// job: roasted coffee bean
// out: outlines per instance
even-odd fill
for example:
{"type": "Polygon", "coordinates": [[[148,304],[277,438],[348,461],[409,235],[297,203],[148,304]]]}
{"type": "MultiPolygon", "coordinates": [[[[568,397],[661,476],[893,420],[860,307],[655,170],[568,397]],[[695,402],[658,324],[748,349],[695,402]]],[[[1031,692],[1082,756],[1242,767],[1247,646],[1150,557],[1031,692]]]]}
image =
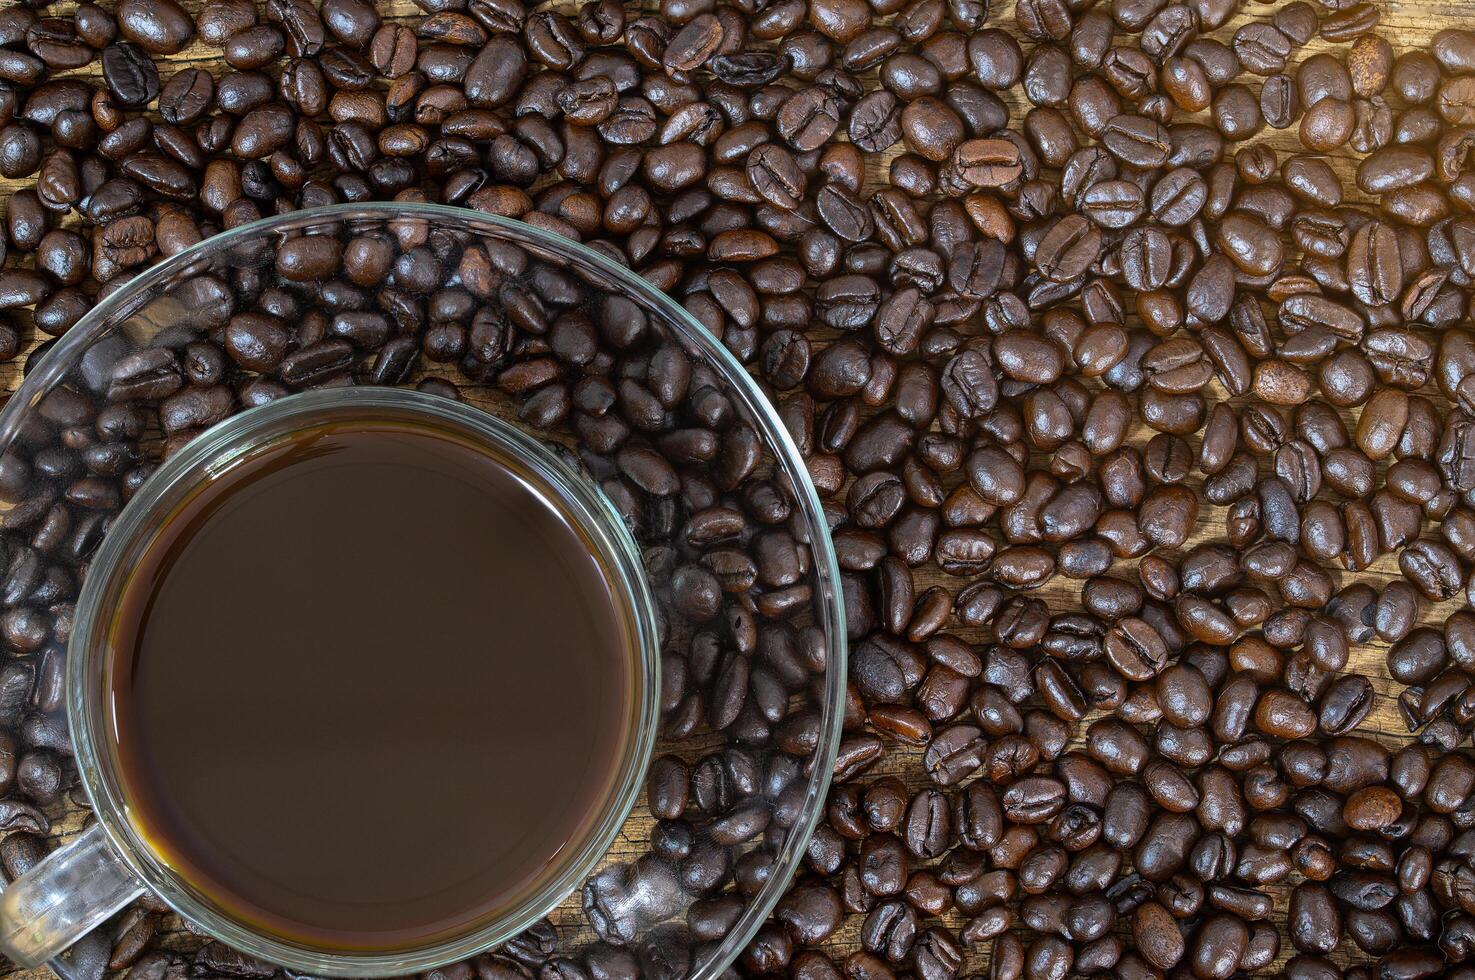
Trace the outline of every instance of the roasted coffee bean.
{"type": "Polygon", "coordinates": [[[127,41],[107,46],[102,53],[103,76],[110,92],[120,105],[135,108],[141,107],[153,101],[160,93],[159,75],[151,57],[140,47],[127,41]]]}
{"type": "Polygon", "coordinates": [[[115,9],[119,29],[123,36],[153,54],[173,54],[184,48],[195,35],[195,25],[188,14],[172,0],[121,0],[115,9]]]}

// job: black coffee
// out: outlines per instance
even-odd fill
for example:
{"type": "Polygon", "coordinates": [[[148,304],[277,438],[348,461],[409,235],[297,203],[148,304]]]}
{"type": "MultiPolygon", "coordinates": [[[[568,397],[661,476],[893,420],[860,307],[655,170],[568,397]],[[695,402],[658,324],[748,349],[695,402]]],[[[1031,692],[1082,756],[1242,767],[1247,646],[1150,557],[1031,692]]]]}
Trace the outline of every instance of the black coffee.
{"type": "Polygon", "coordinates": [[[128,581],[115,624],[111,700],[125,793],[137,825],[170,866],[229,913],[274,933],[323,949],[403,949],[463,931],[495,914],[542,879],[589,830],[611,788],[629,732],[633,683],[632,616],[584,537],[534,480],[484,449],[429,427],[376,421],[304,432],[229,470],[181,507],[128,581]]]}

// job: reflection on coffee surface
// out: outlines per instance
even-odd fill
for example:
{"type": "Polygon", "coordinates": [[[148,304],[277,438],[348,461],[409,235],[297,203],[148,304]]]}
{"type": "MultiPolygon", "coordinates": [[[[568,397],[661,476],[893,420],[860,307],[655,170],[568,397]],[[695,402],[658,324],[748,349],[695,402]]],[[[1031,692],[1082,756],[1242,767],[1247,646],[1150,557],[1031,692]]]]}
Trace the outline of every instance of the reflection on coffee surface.
{"type": "Polygon", "coordinates": [[[581,531],[541,482],[483,448],[427,425],[369,421],[307,430],[253,454],[205,485],[173,514],[128,580],[112,630],[114,656],[109,682],[114,737],[133,823],[165,860],[227,914],[308,946],[341,950],[404,949],[474,928],[546,878],[587,835],[612,791],[628,737],[635,660],[632,611],[581,531]]]}

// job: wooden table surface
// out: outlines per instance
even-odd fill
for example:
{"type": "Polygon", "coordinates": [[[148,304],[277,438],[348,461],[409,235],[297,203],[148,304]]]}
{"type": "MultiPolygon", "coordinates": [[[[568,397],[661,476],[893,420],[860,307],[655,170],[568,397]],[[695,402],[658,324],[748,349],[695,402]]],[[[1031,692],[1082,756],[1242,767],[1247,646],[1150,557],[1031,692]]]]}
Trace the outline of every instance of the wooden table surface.
{"type": "MultiPolygon", "coordinates": [[[[1379,32],[1391,42],[1396,52],[1427,46],[1436,31],[1455,26],[1475,28],[1475,0],[1373,0],[1383,16],[1379,32]]],[[[1377,694],[1376,704],[1359,731],[1395,748],[1411,740],[1394,703],[1402,686],[1389,677],[1385,665],[1386,645],[1376,642],[1353,647],[1347,672],[1368,675],[1377,694]]],[[[914,790],[928,783],[920,765],[920,750],[889,742],[885,756],[859,778],[869,780],[888,774],[899,776],[914,790]]],[[[1055,613],[1079,609],[1080,582],[1057,576],[1037,592],[1055,613]]],[[[202,67],[218,75],[227,69],[217,50],[197,42],[167,60],[178,67],[202,67]]],[[[1225,510],[1200,499],[1199,524],[1191,545],[1222,538],[1225,510]]],[[[1277,4],[1250,1],[1233,20],[1209,35],[1226,43],[1241,24],[1270,18],[1277,4]]],[[[1359,575],[1335,574],[1341,585],[1360,580],[1377,587],[1400,576],[1392,556],[1386,556],[1359,575]]],[[[837,959],[857,948],[861,916],[849,916],[841,930],[826,943],[837,959]]],[[[955,593],[970,583],[931,566],[918,570],[917,591],[936,583],[955,593]]],[[[1346,150],[1330,159],[1346,187],[1349,204],[1360,200],[1352,176],[1356,156],[1346,150]]],[[[1286,131],[1267,129],[1251,142],[1263,142],[1283,153],[1300,152],[1294,128],[1286,131]]],[[[387,19],[412,19],[424,13],[409,0],[379,0],[377,6],[387,19]]],[[[1015,33],[1012,0],[994,0],[990,25],[1015,33]]],[[[18,383],[25,356],[0,367],[0,390],[11,392],[18,383]]],[[[963,973],[987,971],[988,947],[967,951],[963,973]]],[[[170,921],[162,945],[188,947],[199,942],[170,921]]],[[[1297,62],[1317,52],[1345,53],[1346,47],[1313,39],[1294,57],[1297,62]]],[[[1463,600],[1455,600],[1425,611],[1424,621],[1439,625],[1463,600]]],[[[1349,964],[1368,959],[1348,940],[1331,958],[1349,964]]],[[[9,972],[8,980],[41,980],[52,975],[45,969],[9,972]]],[[[1016,125],[1028,107],[1015,91],[1007,94],[1016,125]]],[[[877,185],[884,182],[886,157],[873,162],[868,179],[877,185]]],[[[1272,886],[1280,913],[1284,911],[1291,884],[1272,886]]],[[[49,16],[67,15],[75,8],[74,2],[55,3],[44,12],[49,16]]],[[[58,823],[58,831],[67,837],[79,827],[80,814],[58,823]]],[[[30,181],[0,180],[0,200],[30,181]]],[[[1153,433],[1140,424],[1128,441],[1140,448],[1153,433]]],[[[1135,578],[1135,563],[1118,562],[1110,574],[1135,578]]],[[[1294,952],[1282,924],[1282,954],[1271,974],[1294,952]]],[[[948,628],[969,640],[984,641],[984,634],[954,625],[948,628]]],[[[72,75],[100,79],[100,67],[96,62],[72,75]]],[[[185,8],[196,13],[208,0],[181,0],[185,8]]],[[[551,7],[572,12],[578,5],[568,0],[557,0],[551,7]]],[[[964,920],[953,914],[943,920],[958,929],[964,920]]],[[[643,0],[632,5],[654,10],[654,0],[643,0]]],[[[1357,412],[1343,412],[1351,430],[1357,412]]],[[[1213,398],[1224,398],[1224,392],[1215,386],[1213,398]]],[[[160,74],[166,82],[170,73],[166,67],[160,74]]],[[[1425,534],[1438,533],[1426,524],[1425,534]]]]}

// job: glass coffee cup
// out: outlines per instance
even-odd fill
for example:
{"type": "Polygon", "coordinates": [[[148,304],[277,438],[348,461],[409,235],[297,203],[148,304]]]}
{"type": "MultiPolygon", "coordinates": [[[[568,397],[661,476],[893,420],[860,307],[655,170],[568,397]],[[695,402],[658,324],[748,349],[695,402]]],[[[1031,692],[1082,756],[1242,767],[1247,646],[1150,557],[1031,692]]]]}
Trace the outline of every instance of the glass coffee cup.
{"type": "MultiPolygon", "coordinates": [[[[812,830],[821,821],[844,719],[847,632],[840,572],[827,533],[828,517],[782,415],[702,315],[691,312],[604,252],[518,221],[442,205],[385,202],[309,208],[230,229],[156,264],[105,297],[66,335],[30,357],[21,386],[0,411],[0,508],[16,529],[0,529],[8,553],[31,556],[35,525],[23,517],[56,489],[32,461],[91,437],[130,454],[129,471],[109,480],[120,496],[64,506],[76,517],[64,547],[39,552],[45,584],[14,605],[56,625],[42,650],[15,652],[4,667],[7,694],[22,675],[33,683],[10,726],[19,743],[71,755],[64,676],[76,584],[57,596],[56,583],[85,583],[105,531],[117,528],[122,507],[161,457],[255,404],[325,385],[424,388],[460,397],[541,441],[570,448],[617,507],[639,546],[662,623],[662,690],[649,796],[642,794],[608,851],[544,918],[493,955],[548,957],[550,965],[599,971],[628,966],[703,980],[719,979],[761,928],[803,863],[812,830]],[[447,364],[406,355],[431,334],[401,299],[426,307],[436,289],[474,293],[470,315],[457,314],[468,335],[510,306],[554,320],[566,314],[596,326],[597,359],[524,396],[473,358],[447,364]],[[575,414],[549,415],[550,399],[585,373],[659,387],[669,408],[657,431],[637,435],[634,445],[679,455],[680,488],[666,499],[626,473],[606,439],[608,428],[584,429],[575,414]],[[158,373],[161,349],[175,353],[168,371],[195,372],[195,348],[221,349],[228,323],[258,313],[273,316],[294,341],[282,370],[231,365],[221,384],[190,374],[182,390],[158,373]],[[360,346],[350,361],[307,360],[345,341],[314,341],[341,302],[376,302],[401,325],[384,346],[360,346]],[[383,278],[354,285],[338,267],[285,276],[280,257],[315,238],[336,239],[342,255],[377,253],[396,266],[383,278]],[[755,579],[750,561],[776,540],[796,561],[790,579],[755,579]],[[701,867],[763,868],[762,881],[689,879],[687,852],[701,856],[701,867]],[[432,256],[444,273],[438,282],[398,283],[397,263],[432,256]],[[724,578],[714,606],[687,606],[688,585],[710,583],[713,571],[724,578]],[[720,451],[711,458],[688,456],[702,441],[720,451]],[[730,682],[751,665],[749,691],[730,682]],[[730,532],[733,513],[745,514],[741,537],[730,532]]],[[[90,811],[80,790],[35,816],[56,847],[70,841],[90,811]]],[[[496,366],[525,381],[547,358],[536,337],[505,351],[496,366]]],[[[64,978],[80,971],[108,944],[100,931],[49,965],[64,978]]],[[[186,933],[164,920],[166,945],[187,955],[208,939],[231,940],[191,922],[186,933]]],[[[152,890],[128,912],[158,908],[152,890]]]]}
{"type": "MultiPolygon", "coordinates": [[[[192,441],[167,461],[126,506],[92,563],[77,609],[67,664],[67,709],[78,769],[97,820],[80,836],[0,893],[0,947],[17,963],[32,965],[49,959],[148,888],[202,930],[251,955],[312,974],[366,976],[412,973],[467,957],[506,941],[539,919],[582,882],[610,846],[638,796],[654,743],[660,681],[659,643],[654,607],[637,546],[614,507],[596,486],[546,446],[491,414],[448,398],[396,388],[343,388],[304,393],[243,412],[192,441]],[[291,477],[279,458],[304,446],[321,456],[326,436],[367,431],[411,443],[425,435],[500,460],[578,531],[619,602],[624,679],[605,765],[598,770],[567,842],[506,890],[434,933],[400,947],[382,937],[374,942],[329,941],[282,926],[273,910],[249,907],[178,855],[188,850],[153,817],[128,763],[127,725],[121,722],[119,671],[127,672],[119,625],[131,584],[196,497],[266,460],[291,477]]],[[[334,465],[352,457],[338,444],[324,458],[334,465]]],[[[497,834],[495,812],[482,815],[488,835],[497,834]]],[[[343,915],[368,917],[374,909],[349,907],[343,915]]],[[[448,856],[470,865],[474,854],[448,856]]],[[[291,829],[279,826],[268,831],[279,837],[291,829]]],[[[420,886],[413,871],[401,876],[420,886]]]]}

